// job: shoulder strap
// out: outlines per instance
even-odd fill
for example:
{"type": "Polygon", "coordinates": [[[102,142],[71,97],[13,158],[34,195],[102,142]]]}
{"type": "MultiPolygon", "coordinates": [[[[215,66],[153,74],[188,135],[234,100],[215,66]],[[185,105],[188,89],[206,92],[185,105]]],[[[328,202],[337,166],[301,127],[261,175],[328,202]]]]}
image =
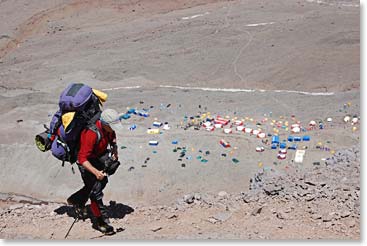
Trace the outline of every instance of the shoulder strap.
{"type": "Polygon", "coordinates": [[[95,124],[91,124],[93,125],[88,125],[87,128],[91,130],[97,134],[97,138],[96,145],[99,144],[100,141],[102,137],[100,132],[98,128],[95,124]]]}
{"type": "Polygon", "coordinates": [[[100,120],[101,112],[97,112],[91,119],[87,121],[87,126],[92,125],[96,126],[95,125],[95,123],[96,123],[99,118],[100,120]]]}

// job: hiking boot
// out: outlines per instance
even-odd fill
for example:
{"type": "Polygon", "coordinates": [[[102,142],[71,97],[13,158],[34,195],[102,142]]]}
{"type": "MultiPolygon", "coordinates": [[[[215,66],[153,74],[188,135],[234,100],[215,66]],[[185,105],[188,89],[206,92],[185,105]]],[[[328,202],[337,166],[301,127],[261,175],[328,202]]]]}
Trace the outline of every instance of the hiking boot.
{"type": "Polygon", "coordinates": [[[88,212],[86,207],[79,204],[74,203],[74,202],[69,199],[67,199],[67,203],[68,205],[72,205],[73,207],[77,218],[80,219],[84,220],[88,218],[88,212]]]}
{"type": "Polygon", "coordinates": [[[79,218],[77,219],[82,219],[83,221],[88,218],[88,214],[87,207],[83,206],[85,207],[74,206],[75,211],[76,215],[79,218]]]}
{"type": "Polygon", "coordinates": [[[114,228],[112,226],[105,222],[102,217],[98,217],[96,222],[94,223],[92,227],[97,230],[101,232],[106,235],[111,235],[115,234],[114,228]]]}

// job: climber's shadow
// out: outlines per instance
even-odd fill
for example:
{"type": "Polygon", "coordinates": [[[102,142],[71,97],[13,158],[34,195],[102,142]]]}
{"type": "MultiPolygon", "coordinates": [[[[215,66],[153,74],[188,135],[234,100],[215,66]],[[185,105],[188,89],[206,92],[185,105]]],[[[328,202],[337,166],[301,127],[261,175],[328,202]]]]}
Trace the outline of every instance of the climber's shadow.
{"type": "MultiPolygon", "coordinates": [[[[121,203],[117,203],[114,201],[110,201],[108,206],[106,206],[109,218],[121,219],[125,217],[125,215],[132,213],[134,210],[133,208],[127,205],[121,203]]],[[[76,216],[75,209],[71,206],[66,206],[64,205],[54,210],[55,213],[60,214],[66,214],[71,217],[76,218],[77,214],[76,216]]],[[[90,205],[87,205],[88,218],[92,218],[93,217],[91,212],[90,205]]]]}

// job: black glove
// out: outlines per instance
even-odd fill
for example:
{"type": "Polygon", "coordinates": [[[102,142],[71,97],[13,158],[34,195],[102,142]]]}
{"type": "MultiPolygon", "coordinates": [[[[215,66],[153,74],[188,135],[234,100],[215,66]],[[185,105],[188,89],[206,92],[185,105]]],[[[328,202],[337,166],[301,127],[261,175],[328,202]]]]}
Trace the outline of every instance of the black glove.
{"type": "Polygon", "coordinates": [[[113,175],[116,171],[118,168],[120,164],[120,162],[116,160],[111,160],[113,159],[109,158],[105,161],[105,167],[104,172],[108,175],[113,175]]]}

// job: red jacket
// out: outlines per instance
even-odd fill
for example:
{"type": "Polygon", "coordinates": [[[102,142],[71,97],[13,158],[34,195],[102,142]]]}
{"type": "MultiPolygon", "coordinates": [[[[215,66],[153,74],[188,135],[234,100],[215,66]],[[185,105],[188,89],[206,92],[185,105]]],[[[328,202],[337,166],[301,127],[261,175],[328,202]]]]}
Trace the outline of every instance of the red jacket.
{"type": "Polygon", "coordinates": [[[80,146],[78,156],[78,163],[81,164],[88,160],[100,157],[104,154],[108,147],[108,144],[116,144],[116,136],[114,131],[109,132],[102,127],[102,123],[98,120],[96,123],[97,128],[101,134],[101,138],[98,144],[96,144],[98,139],[97,134],[93,130],[87,129],[82,130],[80,138],[80,146]]]}

